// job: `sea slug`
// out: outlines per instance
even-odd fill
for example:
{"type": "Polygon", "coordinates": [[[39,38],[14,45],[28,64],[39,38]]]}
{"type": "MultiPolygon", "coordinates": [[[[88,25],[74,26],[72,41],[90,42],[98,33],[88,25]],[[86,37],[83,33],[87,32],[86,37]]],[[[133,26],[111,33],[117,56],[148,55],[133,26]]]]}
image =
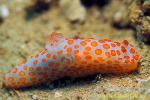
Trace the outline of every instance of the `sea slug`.
{"type": "Polygon", "coordinates": [[[48,37],[47,36],[45,49],[43,49],[40,53],[36,54],[29,59],[25,62],[15,67],[7,73],[6,73],[2,79],[5,87],[10,88],[18,89],[19,88],[31,86],[46,82],[48,81],[51,82],[57,79],[64,77],[69,77],[74,78],[79,77],[83,77],[94,74],[99,73],[103,74],[104,73],[110,73],[115,74],[128,73],[132,72],[137,68],[137,64],[139,57],[139,55],[137,51],[127,40],[123,40],[122,42],[114,42],[108,39],[99,40],[92,38],[76,38],[66,39],[63,35],[59,33],[54,32],[49,36],[48,37]]]}

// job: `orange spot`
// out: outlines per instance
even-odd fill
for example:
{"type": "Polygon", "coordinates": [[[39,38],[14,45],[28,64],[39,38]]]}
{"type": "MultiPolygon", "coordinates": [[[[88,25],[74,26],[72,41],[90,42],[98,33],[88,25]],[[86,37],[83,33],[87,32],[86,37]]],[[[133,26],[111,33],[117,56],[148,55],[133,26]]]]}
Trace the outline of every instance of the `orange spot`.
{"type": "Polygon", "coordinates": [[[131,63],[134,64],[135,62],[134,58],[133,60],[132,58],[131,63]]]}
{"type": "Polygon", "coordinates": [[[26,73],[22,71],[20,72],[19,73],[20,76],[24,76],[25,74],[26,73]]]}
{"type": "Polygon", "coordinates": [[[95,54],[99,55],[102,54],[102,50],[100,49],[96,49],[95,52],[95,54]]]}
{"type": "Polygon", "coordinates": [[[15,67],[12,72],[15,73],[18,71],[17,67],[16,69],[15,67]]]}
{"type": "Polygon", "coordinates": [[[32,71],[33,69],[33,67],[29,67],[29,70],[32,71]]]}
{"type": "Polygon", "coordinates": [[[105,54],[107,57],[111,57],[111,56],[110,52],[105,52],[105,54]]]}
{"type": "Polygon", "coordinates": [[[124,54],[126,52],[126,48],[123,46],[121,46],[121,49],[124,54]]]}
{"type": "Polygon", "coordinates": [[[74,50],[74,53],[77,54],[79,53],[79,50],[74,50]]]}
{"type": "Polygon", "coordinates": [[[67,47],[67,45],[65,45],[64,48],[65,50],[67,47]]]}
{"type": "Polygon", "coordinates": [[[96,41],[92,41],[94,42],[91,42],[91,46],[96,47],[97,46],[97,42],[96,41]]]}
{"type": "Polygon", "coordinates": [[[81,57],[77,55],[75,55],[75,60],[77,60],[77,61],[81,59],[81,57]]]}
{"type": "Polygon", "coordinates": [[[25,83],[27,79],[25,77],[21,77],[23,78],[20,78],[20,81],[24,83],[24,81],[25,83]]]}
{"type": "Polygon", "coordinates": [[[117,55],[121,55],[120,51],[118,50],[116,50],[117,55]]]}
{"type": "Polygon", "coordinates": [[[33,64],[37,64],[38,62],[38,60],[34,60],[33,63],[33,64]]]}
{"type": "Polygon", "coordinates": [[[5,75],[4,77],[3,75],[2,80],[5,81],[6,79],[5,75]]]}
{"type": "Polygon", "coordinates": [[[71,48],[67,48],[67,52],[71,52],[73,50],[71,48]]]}
{"type": "Polygon", "coordinates": [[[73,39],[72,41],[71,39],[66,42],[70,45],[74,44],[73,43],[73,39]]]}
{"type": "Polygon", "coordinates": [[[91,60],[92,58],[93,57],[89,55],[84,58],[87,60],[91,60]]]}
{"type": "Polygon", "coordinates": [[[132,57],[136,60],[138,60],[139,56],[137,55],[136,55],[132,57]]]}
{"type": "Polygon", "coordinates": [[[118,60],[122,60],[122,58],[118,58],[118,60]]]}
{"type": "Polygon", "coordinates": [[[103,48],[105,49],[109,49],[111,47],[107,44],[103,44],[103,48]]]}
{"type": "Polygon", "coordinates": [[[104,43],[104,40],[100,40],[97,42],[104,43]]]}
{"type": "Polygon", "coordinates": [[[112,61],[108,60],[107,63],[108,64],[112,64],[112,61]]]}
{"type": "Polygon", "coordinates": [[[84,56],[85,55],[88,55],[90,53],[87,51],[83,51],[84,56]]]}
{"type": "Polygon", "coordinates": [[[127,40],[124,40],[123,42],[127,47],[129,43],[127,40]]]}
{"type": "Polygon", "coordinates": [[[54,65],[54,62],[49,62],[50,67],[52,65],[54,65]]]}
{"type": "Polygon", "coordinates": [[[104,58],[102,57],[98,57],[98,61],[101,63],[105,62],[104,61],[104,58]]]}
{"type": "Polygon", "coordinates": [[[57,54],[59,54],[59,55],[63,53],[63,50],[59,50],[58,49],[57,54]]]}
{"type": "Polygon", "coordinates": [[[124,58],[129,59],[131,57],[128,56],[124,56],[124,58]]]}
{"type": "Polygon", "coordinates": [[[87,44],[85,41],[81,41],[80,43],[83,47],[84,46],[87,44]]]}
{"type": "Polygon", "coordinates": [[[115,50],[111,50],[111,54],[112,56],[116,56],[116,54],[115,50]]]}
{"type": "Polygon", "coordinates": [[[46,57],[49,58],[51,57],[51,54],[46,54],[46,57]]]}
{"type": "Polygon", "coordinates": [[[42,60],[42,62],[46,62],[47,61],[44,57],[42,60]]]}
{"type": "Polygon", "coordinates": [[[26,70],[27,70],[27,66],[23,66],[23,69],[26,70]]]}
{"type": "Polygon", "coordinates": [[[89,39],[84,40],[87,42],[88,42],[92,41],[89,39]]]}
{"type": "Polygon", "coordinates": [[[132,54],[136,52],[135,51],[134,48],[131,48],[130,50],[130,54],[131,52],[132,54]]]}
{"type": "Polygon", "coordinates": [[[117,65],[119,62],[118,60],[114,60],[114,61],[117,65]]]}
{"type": "Polygon", "coordinates": [[[86,49],[84,50],[90,51],[92,49],[90,48],[92,47],[88,46],[84,48],[86,49]]]}
{"type": "Polygon", "coordinates": [[[57,59],[57,56],[55,55],[53,55],[53,59],[57,59]]]}
{"type": "Polygon", "coordinates": [[[128,64],[130,63],[130,60],[127,59],[126,61],[125,59],[125,63],[128,64]]]}
{"type": "Polygon", "coordinates": [[[75,45],[74,47],[75,49],[79,48],[79,45],[75,45]]]}
{"type": "Polygon", "coordinates": [[[117,46],[120,46],[120,43],[119,42],[115,42],[117,46]]]}
{"type": "Polygon", "coordinates": [[[61,59],[62,63],[65,59],[64,55],[61,59]]]}
{"type": "Polygon", "coordinates": [[[10,81],[14,81],[14,78],[13,77],[9,77],[8,80],[10,81]]]}
{"type": "Polygon", "coordinates": [[[112,47],[116,47],[116,46],[113,42],[111,45],[112,47]]]}

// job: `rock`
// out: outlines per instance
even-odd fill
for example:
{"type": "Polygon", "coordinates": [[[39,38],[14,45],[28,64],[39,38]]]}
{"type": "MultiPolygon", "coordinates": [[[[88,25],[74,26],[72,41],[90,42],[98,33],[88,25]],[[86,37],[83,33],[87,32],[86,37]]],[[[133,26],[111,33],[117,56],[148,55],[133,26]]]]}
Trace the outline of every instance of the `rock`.
{"type": "Polygon", "coordinates": [[[117,24],[117,26],[124,27],[129,26],[130,22],[129,17],[129,12],[128,8],[130,3],[131,3],[131,0],[126,0],[128,1],[124,0],[125,1],[121,2],[123,4],[118,5],[118,7],[116,11],[114,12],[113,19],[112,19],[114,24],[117,24]]]}
{"type": "Polygon", "coordinates": [[[134,1],[130,7],[130,14],[129,16],[131,21],[133,25],[136,29],[138,34],[137,33],[137,38],[139,38],[143,41],[146,42],[150,42],[150,0],[136,0],[135,3],[134,1]]]}
{"type": "Polygon", "coordinates": [[[62,97],[62,93],[60,92],[55,92],[55,98],[59,98],[62,97]]]}
{"type": "Polygon", "coordinates": [[[0,5],[0,18],[4,18],[3,19],[9,16],[9,11],[7,7],[8,6],[2,5],[0,5]]]}
{"type": "Polygon", "coordinates": [[[132,0],[112,0],[111,3],[108,4],[108,6],[106,6],[103,12],[101,12],[105,18],[105,20],[109,21],[114,27],[119,28],[125,28],[129,26],[130,26],[129,13],[129,5],[131,4],[132,0]]]}
{"type": "Polygon", "coordinates": [[[143,4],[143,8],[147,10],[150,9],[150,0],[145,0],[143,4]]]}
{"type": "Polygon", "coordinates": [[[143,94],[150,95],[150,78],[149,78],[145,80],[140,80],[139,83],[140,85],[139,92],[143,94]]]}
{"type": "Polygon", "coordinates": [[[33,100],[39,100],[37,95],[33,95],[31,96],[33,100]]]}
{"type": "Polygon", "coordinates": [[[124,27],[129,24],[129,21],[127,15],[128,17],[128,13],[123,13],[126,12],[126,8],[125,7],[121,7],[123,8],[121,9],[114,14],[113,19],[114,23],[118,24],[122,27],[124,27]]]}
{"type": "Polygon", "coordinates": [[[80,0],[60,0],[60,3],[59,3],[63,11],[63,12],[68,19],[72,22],[81,22],[81,23],[85,21],[86,13],[86,9],[81,5],[80,0]]]}

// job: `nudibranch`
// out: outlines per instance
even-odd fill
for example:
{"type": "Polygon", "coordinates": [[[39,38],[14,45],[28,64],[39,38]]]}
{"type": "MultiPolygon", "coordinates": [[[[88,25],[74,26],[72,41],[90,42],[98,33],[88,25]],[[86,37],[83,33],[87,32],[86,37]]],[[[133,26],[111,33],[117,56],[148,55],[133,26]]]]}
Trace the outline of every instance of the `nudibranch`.
{"type": "Polygon", "coordinates": [[[57,79],[64,77],[70,77],[72,78],[83,77],[94,74],[99,73],[104,74],[108,73],[117,74],[128,73],[132,72],[137,68],[137,64],[139,57],[138,51],[126,40],[124,40],[120,42],[114,42],[109,39],[98,40],[93,38],[75,38],[67,39],[60,33],[53,32],[53,33],[48,36],[46,40],[46,44],[45,49],[38,53],[33,56],[25,62],[15,67],[7,73],[6,73],[2,79],[5,87],[10,88],[18,89],[19,88],[27,87],[39,84],[46,82],[51,82],[57,79]]]}

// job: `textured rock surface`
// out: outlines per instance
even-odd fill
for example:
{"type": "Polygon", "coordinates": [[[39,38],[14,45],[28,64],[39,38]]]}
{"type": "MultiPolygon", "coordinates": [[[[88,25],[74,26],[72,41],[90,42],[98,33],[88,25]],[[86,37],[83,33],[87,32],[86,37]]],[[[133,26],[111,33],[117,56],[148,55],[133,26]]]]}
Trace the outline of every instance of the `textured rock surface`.
{"type": "Polygon", "coordinates": [[[146,42],[149,42],[150,40],[150,0],[136,0],[136,2],[133,2],[130,8],[131,8],[130,17],[131,22],[133,23],[135,28],[136,28],[138,34],[137,34],[141,39],[142,40],[146,42]]]}
{"type": "Polygon", "coordinates": [[[72,22],[84,22],[86,17],[86,10],[83,6],[82,4],[81,6],[80,0],[60,0],[60,5],[63,11],[63,12],[68,19],[72,22]]]}

